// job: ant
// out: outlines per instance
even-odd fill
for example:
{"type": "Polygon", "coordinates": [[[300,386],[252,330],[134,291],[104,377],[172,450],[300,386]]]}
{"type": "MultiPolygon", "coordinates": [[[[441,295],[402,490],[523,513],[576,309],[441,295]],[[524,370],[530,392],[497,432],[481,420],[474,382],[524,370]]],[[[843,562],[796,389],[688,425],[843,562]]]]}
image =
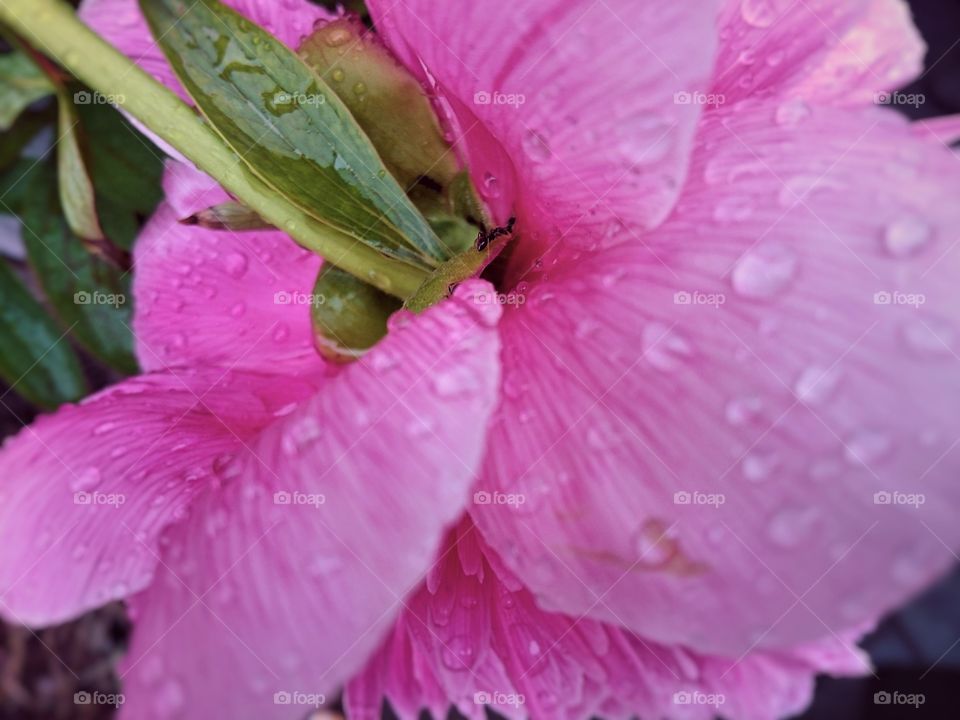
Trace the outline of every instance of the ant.
{"type": "Polygon", "coordinates": [[[508,235],[512,233],[516,221],[516,217],[511,217],[506,226],[495,228],[489,231],[481,230],[478,234],[475,245],[476,249],[481,252],[485,250],[491,242],[502,236],[508,235]]]}

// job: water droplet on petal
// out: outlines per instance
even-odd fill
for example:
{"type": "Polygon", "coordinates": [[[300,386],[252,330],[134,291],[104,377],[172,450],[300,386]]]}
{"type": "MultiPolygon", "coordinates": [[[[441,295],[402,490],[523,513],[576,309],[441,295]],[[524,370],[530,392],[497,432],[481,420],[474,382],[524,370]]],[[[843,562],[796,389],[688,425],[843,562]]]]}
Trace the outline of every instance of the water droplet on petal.
{"type": "Polygon", "coordinates": [[[934,318],[927,317],[922,319],[912,320],[903,327],[902,334],[909,349],[914,353],[922,357],[951,357],[954,353],[953,348],[956,343],[956,333],[953,327],[942,321],[934,318]]]}
{"type": "Polygon", "coordinates": [[[795,128],[811,115],[811,110],[809,105],[801,99],[791,99],[780,104],[776,111],[775,117],[777,124],[787,128],[795,128]]]}
{"type": "Polygon", "coordinates": [[[548,144],[542,135],[534,131],[530,130],[524,135],[523,142],[523,147],[528,157],[536,162],[542,162],[547,160],[551,157],[551,152],[548,144]]]}
{"type": "Polygon", "coordinates": [[[749,397],[731,400],[726,406],[725,411],[725,417],[730,424],[736,426],[742,426],[754,420],[759,414],[762,408],[762,403],[760,399],[756,397],[749,397]]]}
{"type": "Polygon", "coordinates": [[[794,385],[794,392],[799,400],[809,405],[816,405],[825,401],[833,395],[840,381],[842,374],[838,366],[827,369],[817,366],[810,366],[801,373],[794,385]]]}
{"type": "Polygon", "coordinates": [[[778,458],[772,454],[767,455],[756,453],[748,454],[743,460],[742,465],[742,471],[745,478],[752,482],[759,482],[766,479],[778,464],[778,458]]]}
{"type": "Polygon", "coordinates": [[[242,278],[246,274],[248,267],[248,260],[247,256],[241,253],[235,252],[226,257],[225,265],[227,272],[230,276],[236,279],[242,278]]]}
{"type": "Polygon", "coordinates": [[[738,261],[732,273],[732,284],[735,291],[743,297],[754,299],[770,298],[786,288],[796,275],[798,262],[795,254],[789,249],[776,245],[767,245],[751,250],[738,261]]]}
{"type": "Polygon", "coordinates": [[[748,24],[758,28],[766,28],[773,24],[777,17],[777,13],[772,4],[771,0],[744,0],[741,9],[742,17],[748,24]]]}
{"type": "Polygon", "coordinates": [[[771,522],[769,530],[770,536],[774,543],[787,548],[798,546],[808,536],[819,517],[818,511],[814,508],[804,508],[781,511],[775,516],[771,522]]]}
{"type": "Polygon", "coordinates": [[[78,492],[89,491],[98,486],[101,481],[101,473],[95,468],[90,468],[78,474],[70,486],[74,492],[78,492]]]}
{"type": "Polygon", "coordinates": [[[869,466],[885,457],[892,449],[893,445],[892,440],[887,435],[871,430],[862,430],[850,437],[845,446],[845,458],[853,465],[869,466]]]}
{"type": "Polygon", "coordinates": [[[493,198],[499,198],[502,192],[499,179],[490,172],[486,172],[483,177],[482,188],[482,192],[486,197],[493,198]]]}
{"type": "Polygon", "coordinates": [[[445,643],[441,653],[441,659],[444,666],[453,672],[467,672],[472,668],[476,658],[476,650],[472,639],[466,635],[458,635],[445,643]]]}
{"type": "Polygon", "coordinates": [[[683,360],[690,358],[693,354],[692,346],[676,331],[663,324],[654,322],[644,328],[642,335],[642,347],[643,355],[652,366],[664,372],[670,372],[680,366],[683,360]]]}
{"type": "Polygon", "coordinates": [[[305,416],[293,422],[285,432],[281,442],[283,450],[288,456],[296,455],[319,438],[322,434],[322,429],[317,419],[310,415],[305,416]]]}
{"type": "Polygon", "coordinates": [[[929,244],[933,237],[933,229],[928,223],[917,217],[905,217],[891,224],[885,229],[883,237],[884,246],[888,253],[894,257],[900,258],[912,256],[920,252],[929,244]]]}

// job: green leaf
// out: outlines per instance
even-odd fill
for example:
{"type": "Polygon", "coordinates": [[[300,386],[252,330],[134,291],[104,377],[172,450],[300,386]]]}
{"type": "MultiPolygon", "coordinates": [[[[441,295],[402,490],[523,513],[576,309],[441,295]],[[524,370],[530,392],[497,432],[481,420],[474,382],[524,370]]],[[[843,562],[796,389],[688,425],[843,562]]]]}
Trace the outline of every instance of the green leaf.
{"type": "Polygon", "coordinates": [[[0,377],[17,393],[33,403],[48,408],[53,408],[63,403],[80,399],[88,392],[78,359],[64,333],[45,312],[6,262],[0,262],[0,377]]]}
{"type": "Polygon", "coordinates": [[[87,168],[92,178],[101,225],[107,238],[118,248],[129,251],[145,219],[149,217],[163,197],[162,180],[164,169],[164,156],[112,106],[101,103],[76,105],[89,149],[87,168]]]}
{"type": "Polygon", "coordinates": [[[0,56],[0,130],[6,131],[10,129],[21,112],[34,102],[53,93],[54,89],[51,83],[39,68],[23,54],[17,51],[0,56]]]}
{"type": "MultiPolygon", "coordinates": [[[[22,234],[30,263],[48,300],[65,326],[70,327],[73,337],[93,355],[121,373],[134,375],[138,370],[130,327],[132,311],[129,275],[112,264],[89,252],[81,240],[72,233],[61,211],[53,169],[49,164],[41,163],[31,167],[19,185],[26,190],[21,193],[17,211],[26,226],[22,234]]],[[[17,165],[10,174],[21,170],[17,165]]]]}
{"type": "Polygon", "coordinates": [[[66,89],[62,87],[57,92],[59,111],[57,153],[60,198],[65,216],[72,230],[83,239],[96,242],[105,239],[98,219],[94,186],[87,170],[81,146],[79,120],[73,101],[66,89]]]}
{"type": "Polygon", "coordinates": [[[346,15],[319,27],[299,44],[298,53],[320,76],[347,106],[376,148],[380,156],[405,188],[426,177],[445,188],[459,172],[457,157],[443,137],[430,101],[419,83],[389,52],[373,32],[364,27],[357,16],[346,15]]]}
{"type": "Polygon", "coordinates": [[[253,172],[302,210],[388,255],[422,267],[433,267],[446,256],[438,239],[384,165],[370,141],[340,99],[298,56],[274,37],[215,0],[139,0],[153,32],[184,85],[208,120],[253,172]]]}
{"type": "Polygon", "coordinates": [[[357,359],[385,336],[389,317],[402,306],[400,301],[363,282],[329,263],[325,263],[318,276],[311,304],[311,314],[316,348],[326,357],[335,362],[346,363],[357,359]]]}

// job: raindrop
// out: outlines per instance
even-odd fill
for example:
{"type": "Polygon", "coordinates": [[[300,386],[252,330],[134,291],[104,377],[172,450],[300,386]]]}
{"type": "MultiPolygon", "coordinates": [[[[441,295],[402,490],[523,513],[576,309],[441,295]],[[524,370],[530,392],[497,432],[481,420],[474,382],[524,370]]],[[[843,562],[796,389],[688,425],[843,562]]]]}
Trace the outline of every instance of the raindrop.
{"type": "Polygon", "coordinates": [[[756,397],[734,399],[727,403],[725,410],[725,416],[728,422],[734,426],[742,426],[756,419],[762,408],[762,403],[760,399],[756,397]]]}
{"type": "Polygon", "coordinates": [[[885,229],[883,237],[884,246],[888,253],[894,257],[900,258],[912,256],[920,252],[929,244],[933,237],[933,231],[930,225],[917,217],[905,217],[891,224],[885,229]]]}
{"type": "Polygon", "coordinates": [[[679,367],[683,360],[690,358],[693,353],[691,345],[677,332],[660,323],[654,323],[647,325],[644,329],[642,335],[642,347],[643,355],[652,366],[659,370],[666,372],[672,371],[679,367]]]}
{"type": "Polygon", "coordinates": [[[827,369],[817,366],[810,366],[801,373],[794,385],[794,391],[798,399],[808,405],[816,405],[822,403],[833,395],[841,379],[841,370],[837,367],[827,369]]]}
{"type": "Polygon", "coordinates": [[[502,190],[500,186],[500,182],[496,176],[489,172],[485,172],[483,178],[482,189],[484,195],[490,198],[498,198],[502,194],[502,190]]]}
{"type": "Polygon", "coordinates": [[[242,278],[246,274],[248,267],[248,259],[244,254],[235,252],[226,257],[225,265],[227,273],[232,277],[236,279],[242,278]]]}
{"type": "Polygon", "coordinates": [[[732,274],[732,284],[735,291],[743,297],[754,299],[770,298],[785,288],[793,279],[797,270],[797,258],[793,252],[778,245],[767,245],[750,251],[737,262],[732,274]]]}
{"type": "Polygon", "coordinates": [[[551,155],[551,151],[547,142],[542,135],[534,131],[530,130],[524,135],[523,142],[523,147],[527,155],[536,162],[541,162],[549,159],[551,155]]]}
{"type": "Polygon", "coordinates": [[[770,536],[773,542],[783,547],[791,548],[797,546],[808,536],[819,516],[818,511],[814,508],[784,510],[776,515],[771,522],[769,529],[770,536]]]}
{"type": "Polygon", "coordinates": [[[741,10],[743,19],[750,25],[759,28],[766,28],[772,25],[778,15],[772,4],[772,0],[744,0],[741,10]]]}
{"type": "Polygon", "coordinates": [[[845,448],[845,457],[850,464],[857,465],[869,466],[885,457],[892,449],[892,441],[887,435],[871,430],[863,430],[854,434],[847,442],[845,448]]]}

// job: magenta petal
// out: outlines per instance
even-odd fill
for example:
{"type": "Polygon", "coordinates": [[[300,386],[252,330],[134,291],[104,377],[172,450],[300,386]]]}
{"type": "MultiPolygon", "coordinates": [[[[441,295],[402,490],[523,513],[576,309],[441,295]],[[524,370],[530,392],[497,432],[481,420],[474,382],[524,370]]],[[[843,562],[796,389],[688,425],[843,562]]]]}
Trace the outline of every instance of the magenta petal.
{"type": "Polygon", "coordinates": [[[615,219],[643,229],[658,224],[669,212],[684,178],[693,135],[702,107],[682,99],[707,88],[714,54],[716,2],[709,0],[686,2],[617,0],[595,3],[566,0],[517,0],[476,3],[377,0],[368,4],[378,27],[407,66],[419,73],[423,65],[457,115],[475,180],[500,216],[518,199],[522,224],[566,228],[591,212],[591,221],[609,224],[615,219]]]}
{"type": "Polygon", "coordinates": [[[436,717],[445,717],[451,703],[469,718],[484,718],[483,705],[488,704],[508,718],[575,720],[591,717],[616,718],[647,717],[710,720],[716,716],[715,708],[705,703],[684,705],[674,701],[683,692],[715,696],[722,716],[747,720],[778,720],[801,710],[810,700],[815,673],[862,674],[867,670],[862,654],[841,637],[780,653],[756,652],[742,658],[716,657],[652,643],[617,626],[545,611],[539,608],[530,592],[506,571],[468,523],[462,523],[432,572],[439,581],[425,584],[408,603],[395,628],[368,666],[348,687],[346,702],[350,720],[379,720],[381,703],[385,697],[401,717],[413,718],[426,708],[436,717]],[[477,565],[464,562],[464,554],[480,555],[477,565]]]}
{"type": "Polygon", "coordinates": [[[170,162],[165,179],[167,197],[139,237],[134,251],[137,270],[134,287],[136,306],[134,325],[140,362],[146,370],[208,363],[225,367],[292,372],[321,365],[312,344],[309,300],[320,265],[319,257],[301,248],[281,232],[242,232],[216,231],[178,224],[178,220],[229,198],[209,177],[182,163],[170,162]]]}
{"type": "Polygon", "coordinates": [[[182,518],[193,499],[216,482],[224,454],[232,452],[270,417],[268,405],[289,402],[303,385],[293,380],[271,397],[260,395],[254,382],[231,382],[229,400],[212,388],[227,381],[224,372],[215,372],[148,375],[128,381],[41,419],[6,442],[0,455],[3,481],[0,493],[0,612],[7,620],[41,627],[57,623],[148,586],[158,563],[158,539],[164,529],[182,518]]]}
{"type": "Polygon", "coordinates": [[[909,598],[951,563],[960,532],[952,511],[960,500],[960,413],[958,247],[960,164],[941,143],[917,138],[908,122],[889,110],[849,111],[816,108],[787,127],[775,123],[776,103],[709,112],[685,192],[670,220],[639,245],[625,245],[552,271],[547,282],[531,277],[525,305],[504,316],[504,404],[490,432],[488,460],[476,490],[524,495],[525,502],[476,504],[471,512],[487,540],[548,608],[622,624],[651,640],[736,656],[750,649],[792,646],[874,619],[909,598]],[[719,509],[708,501],[718,492],[726,497],[719,509]]]}
{"type": "MultiPolygon", "coordinates": [[[[482,283],[467,283],[454,298],[420,316],[400,315],[387,339],[362,360],[325,381],[321,389],[248,443],[227,474],[231,481],[199,498],[188,520],[164,536],[163,571],[153,585],[131,601],[136,628],[123,671],[127,719],[179,717],[184,707],[195,717],[289,718],[310,709],[274,703],[278,693],[332,694],[367,659],[432,561],[444,529],[461,514],[482,452],[485,425],[494,406],[499,377],[496,305],[474,301],[482,283]]],[[[265,393],[283,386],[289,378],[263,378],[265,393]]]]}

